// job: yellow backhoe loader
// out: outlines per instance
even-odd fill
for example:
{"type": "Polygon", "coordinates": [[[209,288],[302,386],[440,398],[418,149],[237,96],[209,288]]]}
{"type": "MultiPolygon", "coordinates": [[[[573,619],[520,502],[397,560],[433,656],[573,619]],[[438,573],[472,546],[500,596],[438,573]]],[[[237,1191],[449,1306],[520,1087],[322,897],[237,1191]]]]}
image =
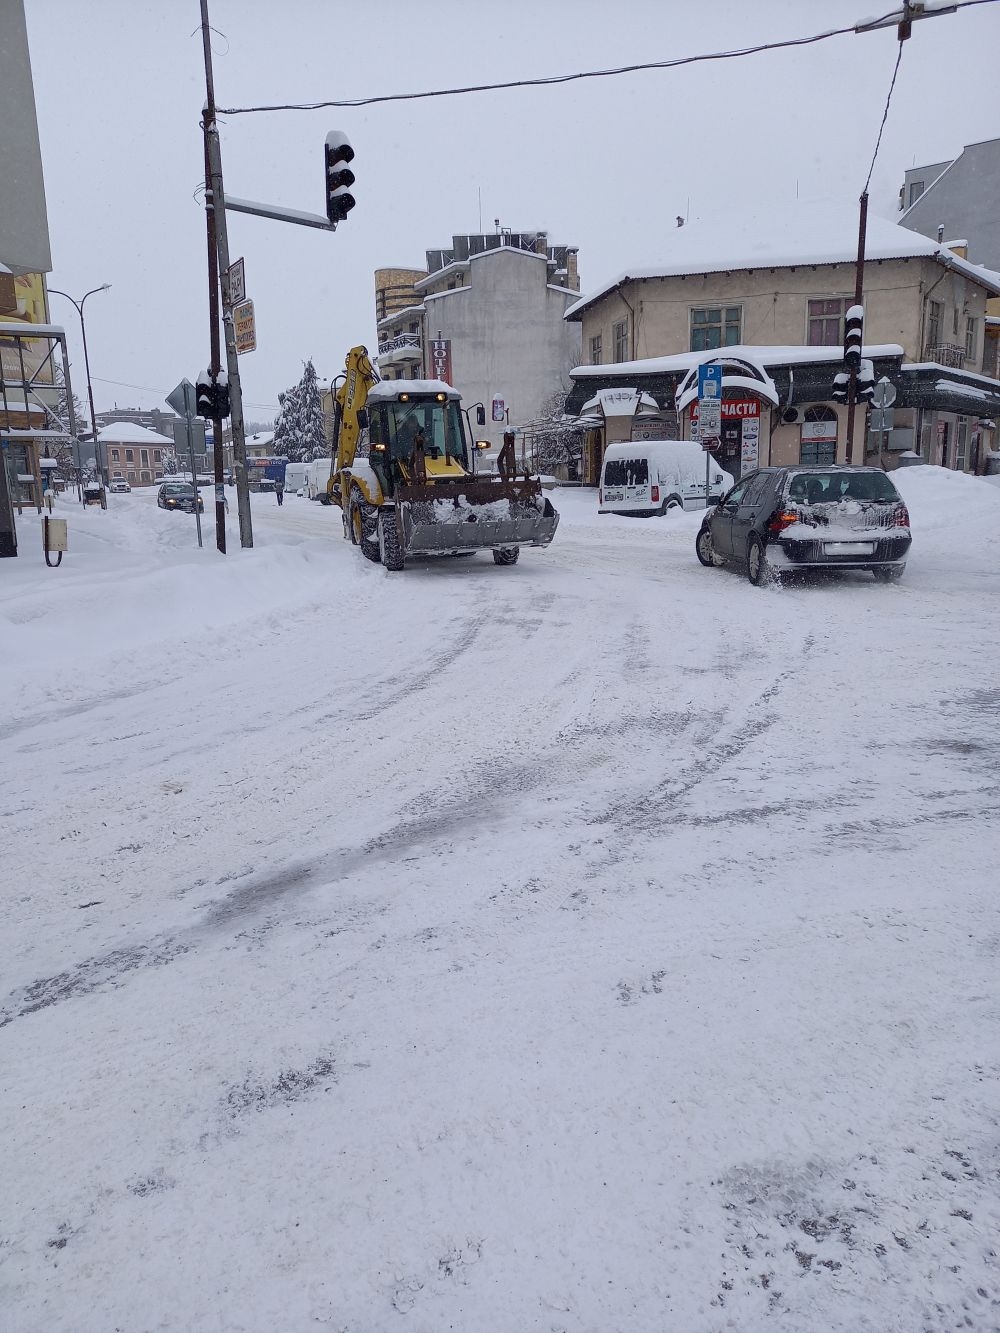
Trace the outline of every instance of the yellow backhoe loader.
{"type": "Polygon", "coordinates": [[[327,490],[331,501],[342,508],[345,535],[369,559],[395,571],[402,570],[409,556],[463,554],[489,548],[497,565],[514,565],[523,545],[546,547],[554,538],[559,516],[543,493],[539,479],[516,470],[511,436],[498,460],[498,474],[475,475],[476,446],[457,391],[442,381],[408,380],[380,381],[364,347],[354,347],[346,358],[346,377],[335,395],[333,456],[327,490]]]}

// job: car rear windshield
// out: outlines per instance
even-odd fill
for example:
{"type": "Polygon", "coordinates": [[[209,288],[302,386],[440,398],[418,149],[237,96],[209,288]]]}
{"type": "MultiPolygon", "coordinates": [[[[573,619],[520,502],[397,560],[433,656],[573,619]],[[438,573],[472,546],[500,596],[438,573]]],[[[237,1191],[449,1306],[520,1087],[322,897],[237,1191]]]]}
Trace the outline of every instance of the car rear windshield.
{"type": "Polygon", "coordinates": [[[614,459],[605,461],[604,486],[628,486],[643,485],[648,483],[648,461],[645,457],[630,459],[614,459]]]}
{"type": "Polygon", "coordinates": [[[877,470],[853,472],[805,472],[791,474],[788,490],[789,500],[808,505],[832,503],[845,500],[891,503],[897,503],[901,500],[897,489],[885,473],[877,470]]]}

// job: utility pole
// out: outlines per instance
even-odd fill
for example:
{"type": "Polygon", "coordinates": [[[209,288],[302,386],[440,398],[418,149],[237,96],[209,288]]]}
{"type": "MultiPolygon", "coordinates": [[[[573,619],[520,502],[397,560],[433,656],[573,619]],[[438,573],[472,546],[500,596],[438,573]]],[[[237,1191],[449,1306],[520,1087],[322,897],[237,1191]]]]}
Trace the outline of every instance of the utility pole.
{"type": "MultiPolygon", "coordinates": [[[[206,207],[210,322],[210,378],[215,382],[221,369],[219,323],[219,287],[217,246],[214,219],[214,209],[211,205],[206,207]]],[[[213,418],[216,541],[219,552],[226,554],[225,496],[224,485],[223,424],[221,418],[213,418]]],[[[206,195],[211,191],[211,174],[206,133],[205,152],[205,173],[206,195]]]]}
{"type": "MultiPolygon", "coordinates": [[[[203,119],[207,173],[206,206],[215,238],[218,274],[221,279],[222,310],[231,411],[230,417],[233,441],[233,454],[241,543],[243,548],[252,548],[253,543],[241,389],[230,293],[230,263],[220,147],[214,91],[208,0],[200,0],[206,81],[206,100],[203,119]]],[[[221,424],[216,422],[216,450],[221,447],[221,424]]],[[[216,451],[216,475],[218,481],[219,455],[216,451]]],[[[217,321],[213,321],[213,328],[217,329],[217,321]]]]}

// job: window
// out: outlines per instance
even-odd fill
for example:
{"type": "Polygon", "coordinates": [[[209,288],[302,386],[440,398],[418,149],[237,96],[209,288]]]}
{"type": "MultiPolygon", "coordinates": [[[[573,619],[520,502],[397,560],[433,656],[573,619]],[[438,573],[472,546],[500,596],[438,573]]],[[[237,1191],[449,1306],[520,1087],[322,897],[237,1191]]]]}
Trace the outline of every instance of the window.
{"type": "Polygon", "coordinates": [[[118,462],[120,458],[119,450],[115,449],[111,449],[111,456],[113,462],[118,462]]]}
{"type": "Polygon", "coordinates": [[[959,415],[957,424],[955,454],[955,470],[965,471],[967,467],[969,432],[969,418],[959,415]]]}
{"type": "Polygon", "coordinates": [[[912,206],[924,191],[924,181],[914,181],[910,183],[909,192],[909,206],[912,206]]]}
{"type": "Polygon", "coordinates": [[[957,338],[959,330],[959,314],[957,306],[953,310],[953,336],[957,338]]]}
{"type": "Polygon", "coordinates": [[[807,303],[808,317],[807,346],[839,346],[842,342],[842,319],[846,300],[842,298],[809,299],[807,303]]]}
{"type": "Polygon", "coordinates": [[[942,303],[931,300],[928,304],[927,335],[927,342],[929,346],[935,346],[940,343],[941,335],[941,327],[943,308],[942,303]]]}
{"type": "Polygon", "coordinates": [[[141,471],[141,480],[144,482],[149,482],[151,479],[150,473],[147,471],[141,471]]]}
{"type": "Polygon", "coordinates": [[[732,346],[740,343],[741,307],[696,308],[691,311],[691,341],[690,350],[696,351],[710,350],[724,346],[732,346]]]}
{"type": "Polygon", "coordinates": [[[976,354],[977,328],[977,322],[975,318],[971,317],[967,317],[966,321],[965,340],[965,347],[966,357],[970,362],[974,360],[976,354]]]}
{"type": "Polygon", "coordinates": [[[648,466],[648,459],[643,457],[632,459],[619,458],[605,461],[603,485],[607,487],[612,486],[635,486],[647,484],[649,479],[648,466]]]}
{"type": "Polygon", "coordinates": [[[157,449],[153,451],[154,461],[157,464],[161,462],[161,450],[157,449]]]}
{"type": "Polygon", "coordinates": [[[125,449],[125,460],[130,463],[134,463],[134,451],[131,449],[125,449]]]}
{"type": "Polygon", "coordinates": [[[620,363],[629,359],[628,336],[628,319],[616,323],[613,327],[614,361],[620,363]]]}
{"type": "Polygon", "coordinates": [[[594,365],[598,365],[602,363],[602,335],[596,335],[590,339],[590,364],[594,365]]]}

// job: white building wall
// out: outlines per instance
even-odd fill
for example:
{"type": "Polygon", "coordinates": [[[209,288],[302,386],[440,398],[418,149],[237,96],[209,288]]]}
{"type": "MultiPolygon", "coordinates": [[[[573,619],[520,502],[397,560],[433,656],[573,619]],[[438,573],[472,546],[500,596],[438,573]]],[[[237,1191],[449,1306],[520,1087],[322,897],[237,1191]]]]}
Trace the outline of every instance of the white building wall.
{"type": "Polygon", "coordinates": [[[425,347],[438,336],[451,341],[453,379],[466,407],[480,401],[487,406],[487,425],[473,428],[477,438],[485,438],[500,446],[506,424],[491,421],[491,399],[503,397],[509,410],[510,428],[533,419],[554,390],[568,391],[571,386],[569,370],[581,361],[581,326],[567,323],[562,315],[578,294],[549,286],[545,258],[526,252],[503,248],[470,259],[465,286],[437,294],[425,293],[425,347]]]}

